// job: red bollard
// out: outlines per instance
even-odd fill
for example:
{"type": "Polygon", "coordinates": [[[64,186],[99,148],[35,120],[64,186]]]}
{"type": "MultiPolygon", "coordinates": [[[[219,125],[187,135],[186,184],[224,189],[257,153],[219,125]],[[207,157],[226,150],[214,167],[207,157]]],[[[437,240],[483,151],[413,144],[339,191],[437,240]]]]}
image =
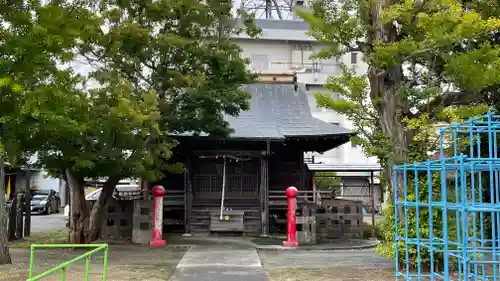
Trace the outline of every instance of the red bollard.
{"type": "Polygon", "coordinates": [[[150,243],[150,247],[160,247],[166,245],[166,241],[162,239],[163,215],[163,197],[165,194],[165,188],[160,185],[156,185],[153,189],[154,202],[153,211],[153,219],[152,240],[150,243]]]}
{"type": "Polygon", "coordinates": [[[296,202],[297,204],[296,197],[298,191],[296,187],[291,186],[286,189],[286,194],[288,203],[287,226],[287,241],[284,241],[283,244],[284,247],[298,247],[299,245],[296,239],[296,202]]]}

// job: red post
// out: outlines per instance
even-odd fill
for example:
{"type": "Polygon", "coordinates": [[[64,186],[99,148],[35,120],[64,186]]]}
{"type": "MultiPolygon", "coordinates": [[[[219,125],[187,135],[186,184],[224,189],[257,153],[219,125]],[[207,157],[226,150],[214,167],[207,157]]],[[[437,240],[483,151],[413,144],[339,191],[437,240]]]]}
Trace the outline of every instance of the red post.
{"type": "Polygon", "coordinates": [[[296,206],[297,202],[296,199],[298,190],[295,186],[291,186],[286,189],[287,203],[288,203],[287,226],[287,241],[284,241],[283,244],[284,247],[298,247],[299,245],[296,239],[296,206]]]}
{"type": "Polygon", "coordinates": [[[163,214],[163,197],[165,194],[165,188],[160,185],[156,185],[153,189],[154,202],[153,211],[153,219],[152,240],[150,243],[150,247],[160,247],[166,245],[166,241],[162,239],[163,214]]]}

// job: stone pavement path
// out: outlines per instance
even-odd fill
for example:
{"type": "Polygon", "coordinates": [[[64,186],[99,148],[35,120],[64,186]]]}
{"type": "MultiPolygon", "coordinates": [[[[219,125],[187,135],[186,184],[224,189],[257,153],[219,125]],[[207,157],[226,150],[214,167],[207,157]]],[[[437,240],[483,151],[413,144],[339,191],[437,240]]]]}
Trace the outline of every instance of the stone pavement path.
{"type": "Polygon", "coordinates": [[[198,245],[194,246],[186,253],[177,266],[169,281],[268,281],[267,275],[262,265],[259,257],[255,248],[245,245],[233,245],[214,245],[210,246],[204,245],[198,245]]]}

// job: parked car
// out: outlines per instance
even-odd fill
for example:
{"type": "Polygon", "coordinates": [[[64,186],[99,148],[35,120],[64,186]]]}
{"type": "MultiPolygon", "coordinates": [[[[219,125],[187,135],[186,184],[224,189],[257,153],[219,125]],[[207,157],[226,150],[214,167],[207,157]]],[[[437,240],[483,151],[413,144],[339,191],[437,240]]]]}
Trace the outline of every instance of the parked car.
{"type": "Polygon", "coordinates": [[[30,207],[31,205],[31,213],[36,214],[43,214],[60,213],[60,207],[61,203],[59,198],[54,190],[38,190],[32,192],[31,202],[30,207]]]}

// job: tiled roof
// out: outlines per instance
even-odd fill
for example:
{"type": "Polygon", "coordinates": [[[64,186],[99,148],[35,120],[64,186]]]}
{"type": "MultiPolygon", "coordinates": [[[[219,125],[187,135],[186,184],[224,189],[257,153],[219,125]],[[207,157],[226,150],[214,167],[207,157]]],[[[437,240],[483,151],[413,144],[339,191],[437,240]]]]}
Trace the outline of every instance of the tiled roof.
{"type": "Polygon", "coordinates": [[[307,99],[306,93],[300,89],[296,92],[293,85],[289,84],[252,84],[245,87],[246,91],[252,94],[250,102],[250,110],[241,112],[238,117],[227,116],[226,119],[235,132],[230,136],[236,138],[263,138],[284,139],[288,137],[300,137],[329,136],[353,134],[353,132],[337,125],[328,123],[315,118],[311,114],[307,99]]]}

